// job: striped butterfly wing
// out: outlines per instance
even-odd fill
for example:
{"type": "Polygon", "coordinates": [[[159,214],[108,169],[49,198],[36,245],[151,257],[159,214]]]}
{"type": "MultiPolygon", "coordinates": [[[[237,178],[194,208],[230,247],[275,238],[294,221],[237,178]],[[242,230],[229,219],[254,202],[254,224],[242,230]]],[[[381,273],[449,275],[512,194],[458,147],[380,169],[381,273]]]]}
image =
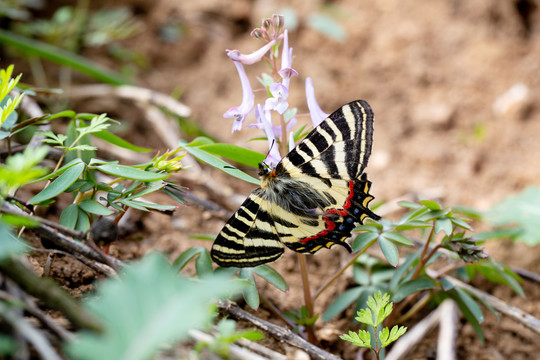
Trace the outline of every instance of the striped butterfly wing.
{"type": "Polygon", "coordinates": [[[295,251],[303,253],[315,253],[324,247],[329,248],[336,244],[342,245],[350,251],[350,246],[344,241],[349,237],[356,223],[360,223],[368,216],[374,219],[380,218],[366,207],[373,198],[369,193],[370,184],[363,172],[371,151],[373,128],[373,114],[367,102],[360,100],[347,104],[333,113],[310,133],[279,163],[274,171],[262,177],[263,186],[254,191],[231,218],[217,237],[212,248],[212,258],[218,265],[242,267],[255,266],[276,260],[284,253],[283,244],[295,251]]]}
{"type": "Polygon", "coordinates": [[[276,170],[279,176],[282,171],[298,177],[311,176],[322,178],[357,179],[362,173],[368,161],[371,152],[373,132],[373,112],[368,103],[362,100],[358,100],[345,105],[333,113],[318,126],[281,161],[276,170]]]}
{"type": "Polygon", "coordinates": [[[367,101],[358,100],[345,105],[333,113],[317,127],[280,162],[276,169],[276,177],[289,182],[293,181],[302,184],[294,196],[298,199],[292,207],[296,209],[296,217],[286,217],[292,206],[284,203],[272,207],[271,212],[274,218],[290,218],[288,226],[282,226],[277,221],[275,227],[282,234],[280,238],[282,242],[294,251],[314,254],[322,248],[330,248],[337,244],[344,246],[348,251],[352,250],[346,241],[357,223],[362,223],[367,216],[378,221],[379,217],[368,209],[368,204],[374,198],[368,193],[371,185],[363,171],[371,153],[373,130],[373,113],[367,101]]]}
{"type": "Polygon", "coordinates": [[[284,248],[268,210],[272,205],[260,195],[264,189],[258,188],[252,192],[240,207],[238,211],[230,218],[216,238],[211,250],[211,258],[219,265],[225,267],[252,267],[277,260],[284,253],[284,248]]]}

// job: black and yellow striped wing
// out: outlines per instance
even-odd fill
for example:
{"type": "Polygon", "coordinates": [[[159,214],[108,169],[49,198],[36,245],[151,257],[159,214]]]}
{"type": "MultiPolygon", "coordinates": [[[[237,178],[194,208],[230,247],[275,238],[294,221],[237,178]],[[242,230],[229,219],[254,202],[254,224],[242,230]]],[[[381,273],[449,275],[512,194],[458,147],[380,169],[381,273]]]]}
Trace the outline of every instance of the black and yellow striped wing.
{"type": "Polygon", "coordinates": [[[277,260],[284,252],[283,244],[297,252],[314,254],[324,247],[329,248],[336,244],[342,245],[350,251],[350,247],[346,242],[357,223],[362,223],[365,217],[380,218],[369,210],[368,205],[373,198],[369,193],[370,183],[363,172],[371,152],[373,129],[373,113],[367,102],[360,100],[345,105],[333,113],[309,134],[270,172],[262,176],[262,186],[253,192],[226,224],[214,243],[211,254],[214,261],[222,266],[250,267],[277,260]]]}

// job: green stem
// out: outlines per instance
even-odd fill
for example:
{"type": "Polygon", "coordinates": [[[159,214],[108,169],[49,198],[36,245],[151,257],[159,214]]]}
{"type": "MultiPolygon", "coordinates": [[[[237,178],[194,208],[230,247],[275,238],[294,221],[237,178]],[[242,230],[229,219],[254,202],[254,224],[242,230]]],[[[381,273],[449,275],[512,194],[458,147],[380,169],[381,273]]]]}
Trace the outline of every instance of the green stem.
{"type": "MultiPolygon", "coordinates": [[[[310,291],[308,274],[307,267],[306,259],[306,255],[298,253],[297,255],[299,263],[302,280],[303,290],[305,305],[308,311],[309,317],[313,317],[314,311],[313,307],[313,303],[310,291]]],[[[318,342],[317,338],[314,331],[313,325],[306,325],[306,331],[308,335],[308,341],[313,344],[317,344],[318,342]]]]}
{"type": "Polygon", "coordinates": [[[424,245],[421,256],[420,256],[418,265],[415,270],[411,278],[412,279],[416,279],[419,275],[422,270],[429,259],[429,257],[426,257],[427,251],[428,251],[430,242],[431,242],[434,235],[435,226],[435,222],[433,222],[430,233],[424,245]]]}

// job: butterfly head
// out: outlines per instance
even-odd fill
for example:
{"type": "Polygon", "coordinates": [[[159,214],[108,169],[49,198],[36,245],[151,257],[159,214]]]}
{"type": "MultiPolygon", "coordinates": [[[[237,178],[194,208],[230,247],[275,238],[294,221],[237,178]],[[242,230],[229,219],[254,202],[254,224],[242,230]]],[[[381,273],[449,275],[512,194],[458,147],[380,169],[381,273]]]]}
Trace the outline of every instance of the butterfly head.
{"type": "Polygon", "coordinates": [[[268,187],[270,181],[272,181],[276,176],[276,170],[269,165],[264,163],[259,163],[259,170],[258,175],[260,176],[261,180],[261,187],[264,188],[268,187]]]}

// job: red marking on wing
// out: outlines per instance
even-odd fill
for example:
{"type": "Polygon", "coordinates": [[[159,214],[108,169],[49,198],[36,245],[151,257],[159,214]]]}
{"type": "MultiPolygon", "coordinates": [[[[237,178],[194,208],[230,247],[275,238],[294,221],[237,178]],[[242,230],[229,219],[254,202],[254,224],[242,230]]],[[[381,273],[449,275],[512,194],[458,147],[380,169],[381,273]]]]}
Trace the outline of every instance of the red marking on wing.
{"type": "MultiPolygon", "coordinates": [[[[343,209],[330,209],[326,211],[326,214],[336,214],[344,217],[348,215],[348,209],[352,206],[351,200],[354,195],[354,182],[349,180],[349,193],[343,205],[343,209]]],[[[335,222],[330,220],[327,216],[324,216],[323,219],[325,223],[325,230],[320,231],[320,232],[312,236],[298,240],[303,243],[319,238],[328,234],[328,231],[334,230],[336,226],[335,222]]]]}

